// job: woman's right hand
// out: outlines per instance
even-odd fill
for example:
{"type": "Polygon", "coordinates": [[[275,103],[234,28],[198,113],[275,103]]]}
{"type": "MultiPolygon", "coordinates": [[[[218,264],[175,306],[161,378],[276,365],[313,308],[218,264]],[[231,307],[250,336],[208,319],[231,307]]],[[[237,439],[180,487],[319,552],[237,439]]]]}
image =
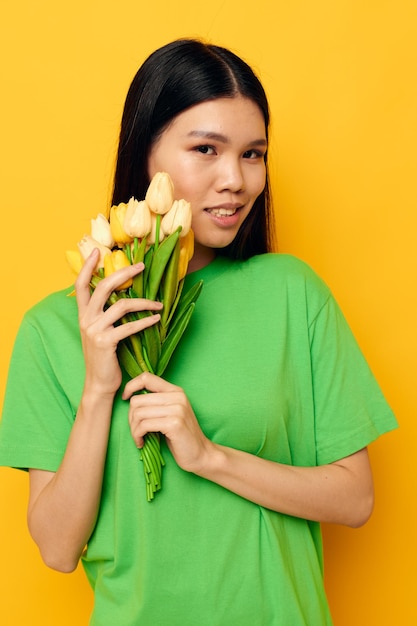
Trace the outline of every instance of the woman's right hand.
{"type": "Polygon", "coordinates": [[[161,303],[141,298],[122,298],[104,311],[106,303],[112,292],[125,281],[143,271],[144,267],[143,263],[132,265],[114,272],[111,276],[101,280],[92,295],[90,289],[90,281],[97,263],[99,254],[98,250],[94,250],[86,261],[76,280],[75,287],[79,313],[79,322],[86,369],[85,390],[104,395],[113,396],[120,386],[122,378],[121,371],[116,352],[119,341],[156,323],[160,317],[158,313],[149,317],[115,326],[115,323],[128,313],[147,310],[159,311],[162,307],[161,303]]]}
{"type": "Polygon", "coordinates": [[[84,389],[62,461],[56,473],[37,469],[30,469],[30,490],[28,510],[28,523],[31,534],[38,546],[45,562],[54,569],[65,572],[74,570],[96,524],[101,499],[104,470],[115,394],[121,383],[121,373],[116,351],[119,341],[157,322],[160,315],[149,316],[141,320],[115,325],[122,317],[131,312],[149,310],[160,310],[162,305],[154,301],[124,298],[107,308],[106,303],[111,293],[127,280],[144,270],[144,263],[124,268],[100,281],[94,292],[90,292],[90,281],[98,260],[98,252],[96,249],[86,261],[76,281],[76,291],[82,344],[86,368],[86,375],[84,389]]]}

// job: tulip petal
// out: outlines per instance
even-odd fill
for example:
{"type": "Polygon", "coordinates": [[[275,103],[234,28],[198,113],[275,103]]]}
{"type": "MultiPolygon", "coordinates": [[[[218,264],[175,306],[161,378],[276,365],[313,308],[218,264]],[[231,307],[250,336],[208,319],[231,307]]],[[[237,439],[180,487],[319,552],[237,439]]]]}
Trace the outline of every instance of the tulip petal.
{"type": "Polygon", "coordinates": [[[104,260],[105,256],[111,253],[110,249],[94,239],[89,235],[85,235],[78,244],[78,248],[84,260],[88,258],[95,248],[99,249],[100,255],[98,262],[97,262],[95,270],[97,270],[104,267],[104,260]]]}
{"type": "Polygon", "coordinates": [[[79,250],[73,251],[75,250],[69,250],[65,252],[66,258],[72,270],[78,275],[82,268],[84,263],[84,260],[79,250]]]}
{"type": "Polygon", "coordinates": [[[110,210],[110,223],[111,233],[114,240],[119,248],[121,248],[127,243],[132,243],[133,238],[125,232],[124,227],[124,221],[127,210],[127,204],[123,203],[118,204],[120,205],[113,205],[110,210]]]}
{"type": "Polygon", "coordinates": [[[181,226],[180,238],[182,238],[187,235],[191,227],[192,216],[190,203],[182,199],[174,201],[171,208],[164,216],[161,223],[161,227],[166,237],[176,230],[181,226]]]}
{"type": "Polygon", "coordinates": [[[91,219],[91,236],[97,241],[109,248],[111,248],[114,246],[114,242],[111,231],[110,224],[106,217],[100,212],[95,219],[91,219]]]}
{"type": "Polygon", "coordinates": [[[147,235],[151,230],[152,224],[151,213],[146,201],[143,200],[139,202],[132,197],[129,201],[125,215],[123,225],[124,231],[131,237],[141,239],[147,235]]]}
{"type": "Polygon", "coordinates": [[[157,214],[163,215],[169,211],[174,201],[174,189],[172,181],[169,175],[164,172],[157,172],[152,179],[148,188],[145,199],[151,211],[157,214]]]}
{"type": "MultiPolygon", "coordinates": [[[[125,267],[130,266],[130,263],[125,253],[121,250],[114,250],[111,254],[104,256],[104,273],[105,277],[109,276],[115,272],[125,267]]],[[[119,285],[115,291],[120,291],[126,289],[132,285],[132,278],[129,278],[128,280],[119,285]]]]}

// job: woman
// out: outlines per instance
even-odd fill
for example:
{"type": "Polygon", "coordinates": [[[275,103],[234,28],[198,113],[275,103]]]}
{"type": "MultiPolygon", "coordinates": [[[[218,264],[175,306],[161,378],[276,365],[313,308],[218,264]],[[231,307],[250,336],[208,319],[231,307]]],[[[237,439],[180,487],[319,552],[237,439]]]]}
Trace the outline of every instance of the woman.
{"type": "Polygon", "coordinates": [[[134,78],[127,97],[121,129],[113,203],[144,197],[150,178],[158,171],[167,171],[173,180],[176,195],[192,202],[195,252],[187,279],[189,285],[203,278],[204,286],[191,323],[163,378],[146,373],[130,381],[124,379],[115,353],[119,340],[159,320],[160,303],[141,300],[122,300],[103,312],[107,297],[116,286],[143,270],[143,265],[129,267],[107,277],[90,296],[89,282],[98,257],[96,250],[86,262],[76,282],[77,302],[65,297],[69,290],[54,294],[28,312],[16,342],[0,434],[0,462],[30,470],[29,529],[47,565],[61,571],[73,571],[81,557],[96,596],[91,625],[227,626],[231,625],[322,626],[332,623],[323,589],[320,521],[359,526],[367,521],[373,506],[373,484],[366,446],[396,423],[328,288],[306,265],[290,256],[270,253],[270,210],[266,161],[269,115],[264,89],[250,68],[229,50],[191,40],[172,42],[149,57],[134,78]],[[163,433],[164,488],[152,504],[146,502],[137,448],[147,432],[163,433]],[[120,326],[114,325],[125,313],[151,308],[155,316],[120,326]],[[153,393],[137,395],[143,388],[153,393]]]}

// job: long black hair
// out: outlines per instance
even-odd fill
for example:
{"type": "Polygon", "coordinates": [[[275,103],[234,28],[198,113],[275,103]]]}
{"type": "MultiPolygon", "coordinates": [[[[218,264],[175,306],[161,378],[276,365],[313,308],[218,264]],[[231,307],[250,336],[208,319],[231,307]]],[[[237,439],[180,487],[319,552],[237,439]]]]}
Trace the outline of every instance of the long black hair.
{"type": "MultiPolygon", "coordinates": [[[[144,198],[149,184],[148,167],[148,158],[152,147],[164,130],[175,117],[189,107],[208,100],[240,95],[249,99],[258,105],[264,117],[267,138],[269,123],[269,109],[266,95],[261,83],[249,65],[228,49],[192,39],[182,39],[170,43],[152,53],[139,69],[130,86],[126,99],[122,118],[113,190],[112,205],[128,201],[132,195],[139,199],[144,198]]],[[[245,259],[264,252],[271,251],[273,238],[272,212],[267,171],[265,188],[258,197],[233,242],[217,252],[234,259],[245,259]]]]}

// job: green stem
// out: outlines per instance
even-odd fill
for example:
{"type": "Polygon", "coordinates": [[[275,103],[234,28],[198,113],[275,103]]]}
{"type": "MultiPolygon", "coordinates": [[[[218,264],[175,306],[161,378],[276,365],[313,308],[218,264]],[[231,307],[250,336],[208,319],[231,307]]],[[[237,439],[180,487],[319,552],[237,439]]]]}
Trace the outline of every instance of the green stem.
{"type": "Polygon", "coordinates": [[[125,244],[124,249],[125,254],[128,259],[130,264],[132,264],[132,259],[131,248],[129,244],[125,244]]]}
{"type": "Polygon", "coordinates": [[[159,245],[160,230],[161,216],[162,215],[158,214],[156,216],[156,226],[155,239],[154,250],[156,251],[159,245]]]}
{"type": "MultiPolygon", "coordinates": [[[[134,355],[138,363],[143,372],[148,372],[149,369],[144,359],[141,342],[138,336],[132,334],[129,338],[130,343],[132,347],[134,355]]],[[[122,317],[122,322],[127,322],[128,320],[122,317]]]]}
{"type": "Polygon", "coordinates": [[[154,494],[162,488],[162,468],[165,464],[160,451],[160,438],[159,433],[148,433],[144,439],[144,444],[140,451],[140,459],[144,465],[144,470],[146,485],[146,491],[147,499],[150,503],[154,498],[154,494]]]}

